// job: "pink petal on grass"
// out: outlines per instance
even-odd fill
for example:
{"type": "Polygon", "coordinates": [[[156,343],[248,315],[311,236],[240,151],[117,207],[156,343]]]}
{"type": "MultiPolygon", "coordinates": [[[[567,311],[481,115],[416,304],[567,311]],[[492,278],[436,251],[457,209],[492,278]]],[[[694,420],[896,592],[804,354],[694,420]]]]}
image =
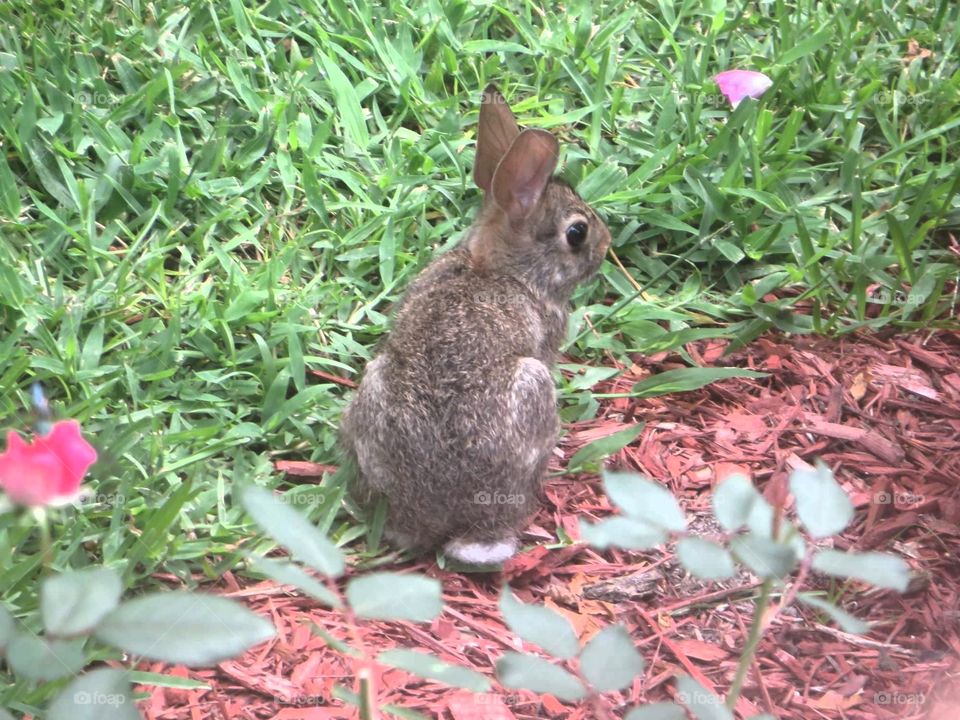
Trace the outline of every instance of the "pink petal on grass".
{"type": "Polygon", "coordinates": [[[49,453],[35,454],[30,449],[14,431],[8,434],[8,451],[0,456],[0,487],[14,503],[29,506],[40,506],[49,504],[55,494],[54,484],[59,484],[62,473],[59,459],[49,453]]]}
{"type": "Polygon", "coordinates": [[[14,431],[8,432],[7,450],[0,454],[0,489],[16,504],[31,506],[58,505],[68,502],[79,495],[82,480],[88,469],[97,459],[96,451],[82,436],[79,423],[73,420],[56,422],[48,435],[35,438],[33,442],[28,444],[14,431]]]}
{"type": "Polygon", "coordinates": [[[758,98],[772,86],[772,80],[764,74],[756,71],[736,70],[728,70],[715,75],[714,79],[723,94],[735,109],[745,97],[758,98]]]}
{"type": "Polygon", "coordinates": [[[97,459],[97,454],[94,448],[82,437],[80,425],[76,420],[57,421],[48,435],[36,439],[35,443],[52,453],[61,461],[63,472],[60,484],[56,489],[58,495],[69,496],[77,492],[84,476],[89,468],[97,459]]]}

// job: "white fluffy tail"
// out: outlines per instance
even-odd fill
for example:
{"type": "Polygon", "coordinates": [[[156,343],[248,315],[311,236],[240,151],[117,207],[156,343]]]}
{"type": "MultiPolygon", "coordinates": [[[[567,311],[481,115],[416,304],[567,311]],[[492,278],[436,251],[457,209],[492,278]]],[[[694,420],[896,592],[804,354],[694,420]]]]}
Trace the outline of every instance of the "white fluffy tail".
{"type": "Polygon", "coordinates": [[[463,563],[476,565],[495,564],[502,563],[514,555],[519,547],[516,538],[507,538],[499,541],[486,543],[478,542],[467,542],[456,540],[447,543],[444,548],[444,554],[463,563]]]}

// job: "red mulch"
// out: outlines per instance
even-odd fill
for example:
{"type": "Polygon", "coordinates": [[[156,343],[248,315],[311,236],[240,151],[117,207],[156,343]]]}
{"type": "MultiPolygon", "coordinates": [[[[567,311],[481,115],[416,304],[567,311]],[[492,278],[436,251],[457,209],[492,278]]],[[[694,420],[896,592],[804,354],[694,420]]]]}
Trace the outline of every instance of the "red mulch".
{"type": "MultiPolygon", "coordinates": [[[[708,342],[687,347],[700,365],[734,365],[771,373],[766,379],[730,379],[697,391],[646,400],[619,398],[603,401],[598,418],[568,426],[561,447],[565,459],[588,442],[639,420],[647,423],[640,437],[608,463],[614,467],[637,469],[672,488],[696,523],[707,523],[710,490],[732,470],[746,471],[774,502],[790,469],[821,457],[835,472],[857,507],[856,520],[836,542],[837,548],[899,553],[917,574],[906,595],[855,584],[840,596],[842,606],[873,625],[867,636],[847,636],[800,605],[778,614],[761,644],[737,709],[740,717],[766,711],[783,718],[843,718],[869,720],[960,717],[960,333],[941,331],[910,336],[825,338],[768,336],[724,358],[724,343],[708,342]]],[[[441,572],[430,559],[402,567],[442,579],[446,609],[432,624],[364,622],[353,636],[341,615],[276,585],[225,576],[226,591],[276,623],[279,639],[208,671],[173,668],[172,672],[207,682],[211,690],[155,690],[140,706],[148,719],[250,718],[312,719],[357,717],[356,711],[331,697],[334,683],[353,688],[358,667],[327,646],[311,628],[313,622],[337,638],[362,642],[371,653],[399,646],[428,651],[492,677],[497,657],[522,646],[504,626],[497,608],[498,591],[505,578],[525,602],[542,602],[569,617],[583,640],[611,622],[626,624],[647,662],[647,671],[626,692],[607,694],[615,718],[635,704],[672,699],[674,674],[687,672],[716,694],[728,691],[751,616],[750,593],[758,583],[747,574],[723,585],[697,582],[678,569],[671,552],[596,551],[579,545],[553,550],[538,545],[509,562],[504,575],[441,572]]],[[[445,720],[603,717],[600,711],[527,692],[501,689],[480,696],[416,678],[398,669],[373,668],[381,703],[394,703],[445,720]]],[[[547,489],[548,502],[527,533],[528,544],[553,541],[558,527],[578,539],[578,518],[597,520],[612,513],[597,476],[553,478],[547,489]]],[[[638,359],[629,372],[596,389],[600,392],[624,392],[649,373],[682,366],[676,355],[638,359]]],[[[813,575],[813,588],[841,589],[813,575]]],[[[293,465],[291,475],[310,471],[302,465],[293,465]]],[[[150,670],[170,672],[171,668],[152,664],[150,670]]]]}

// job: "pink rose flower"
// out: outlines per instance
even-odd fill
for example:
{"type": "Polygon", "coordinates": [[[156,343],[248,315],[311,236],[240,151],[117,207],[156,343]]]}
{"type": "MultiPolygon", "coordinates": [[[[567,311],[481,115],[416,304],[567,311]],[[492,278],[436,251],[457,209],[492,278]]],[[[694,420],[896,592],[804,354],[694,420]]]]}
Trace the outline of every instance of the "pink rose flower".
{"type": "Polygon", "coordinates": [[[8,432],[6,452],[0,453],[0,487],[14,503],[31,506],[64,505],[79,496],[81,482],[88,469],[97,459],[96,451],[81,435],[79,422],[72,420],[55,422],[49,434],[35,438],[31,444],[26,443],[16,431],[8,432]]]}
{"type": "Polygon", "coordinates": [[[714,79],[723,94],[735,109],[745,97],[760,98],[773,84],[771,79],[761,72],[740,70],[728,70],[715,75],[714,79]]]}

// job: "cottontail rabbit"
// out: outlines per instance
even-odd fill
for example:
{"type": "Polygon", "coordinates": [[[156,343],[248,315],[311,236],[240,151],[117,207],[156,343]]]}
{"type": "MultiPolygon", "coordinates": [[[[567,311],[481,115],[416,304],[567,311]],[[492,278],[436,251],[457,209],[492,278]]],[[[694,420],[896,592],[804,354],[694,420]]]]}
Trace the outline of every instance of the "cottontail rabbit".
{"type": "Polygon", "coordinates": [[[443,546],[445,554],[467,564],[501,563],[516,552],[518,532],[537,507],[542,480],[559,428],[551,369],[566,329],[568,306],[574,286],[597,272],[611,239],[605,224],[565,181],[552,177],[558,161],[558,140],[544,129],[520,129],[499,91],[492,84],[483,92],[473,180],[484,193],[483,206],[471,228],[455,248],[434,260],[412,283],[395,309],[391,331],[381,344],[343,418],[341,441],[360,469],[351,491],[363,505],[387,499],[387,537],[396,544],[421,550],[443,546]]]}

